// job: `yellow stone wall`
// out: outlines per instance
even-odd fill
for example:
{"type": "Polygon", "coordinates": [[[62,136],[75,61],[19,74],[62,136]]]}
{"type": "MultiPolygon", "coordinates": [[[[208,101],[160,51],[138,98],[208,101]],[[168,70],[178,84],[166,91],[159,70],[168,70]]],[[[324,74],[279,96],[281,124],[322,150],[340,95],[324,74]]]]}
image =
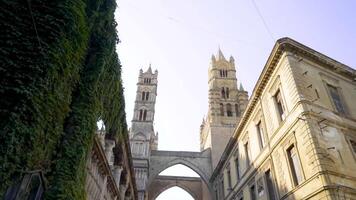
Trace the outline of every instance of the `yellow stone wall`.
{"type": "Polygon", "coordinates": [[[292,40],[291,48],[285,48],[281,50],[277,47],[277,53],[272,51],[272,57],[278,57],[275,64],[268,63],[259,80],[258,88],[254,90],[247,108],[247,113],[245,112],[234,136],[236,141],[232,146],[227,148],[212,178],[213,185],[217,191],[222,177],[224,181],[224,198],[220,195],[219,199],[238,199],[243,196],[244,200],[251,199],[250,186],[254,184],[257,199],[268,199],[265,171],[270,170],[273,178],[276,199],[356,199],[356,153],[352,149],[350,140],[356,141],[356,83],[347,71],[352,72],[355,76],[355,71],[292,40]],[[293,182],[291,172],[291,165],[287,155],[287,149],[293,145],[296,148],[301,170],[302,180],[297,186],[293,182]],[[325,84],[331,84],[337,88],[347,111],[346,115],[338,114],[325,84]],[[274,96],[277,90],[280,90],[285,107],[285,119],[280,121],[277,111],[274,96]],[[256,124],[261,120],[266,144],[262,149],[258,138],[256,124]],[[246,162],[246,154],[244,146],[248,141],[251,160],[250,166],[246,162]],[[241,179],[237,180],[235,160],[238,156],[239,162],[241,179]],[[259,196],[257,189],[258,180],[262,180],[264,192],[259,196]],[[229,185],[228,171],[230,171],[231,187],[229,185]]]}

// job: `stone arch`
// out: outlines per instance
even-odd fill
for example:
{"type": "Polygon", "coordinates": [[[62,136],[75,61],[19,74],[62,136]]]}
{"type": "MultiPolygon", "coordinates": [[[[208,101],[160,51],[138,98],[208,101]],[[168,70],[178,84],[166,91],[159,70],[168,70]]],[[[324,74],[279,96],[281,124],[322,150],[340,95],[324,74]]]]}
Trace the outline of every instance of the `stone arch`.
{"type": "Polygon", "coordinates": [[[199,175],[202,180],[207,184],[209,184],[209,176],[206,175],[196,164],[184,159],[185,158],[177,158],[173,160],[171,160],[171,161],[160,166],[160,167],[153,171],[151,171],[149,182],[149,183],[153,181],[157,176],[166,169],[167,169],[173,166],[178,165],[180,164],[185,166],[192,170],[199,175]]]}
{"type": "Polygon", "coordinates": [[[192,183],[194,187],[194,193],[200,195],[195,195],[197,200],[202,199],[203,189],[204,186],[204,194],[210,196],[213,192],[212,188],[209,182],[209,179],[212,173],[211,163],[210,150],[206,150],[202,152],[195,152],[173,151],[151,151],[149,171],[149,175],[147,183],[148,193],[149,196],[164,188],[168,185],[177,184],[177,182],[181,182],[183,184],[190,184],[186,182],[192,183]],[[192,170],[201,177],[167,176],[160,176],[159,174],[166,169],[173,166],[179,164],[184,165],[192,170]]]}
{"type": "Polygon", "coordinates": [[[198,195],[193,192],[195,191],[193,191],[188,187],[183,184],[181,184],[176,182],[174,183],[169,184],[164,187],[160,188],[161,189],[156,192],[156,193],[150,195],[153,195],[149,198],[152,200],[155,200],[158,196],[167,190],[174,187],[178,187],[182,189],[188,193],[190,195],[196,200],[198,197],[198,195]]]}

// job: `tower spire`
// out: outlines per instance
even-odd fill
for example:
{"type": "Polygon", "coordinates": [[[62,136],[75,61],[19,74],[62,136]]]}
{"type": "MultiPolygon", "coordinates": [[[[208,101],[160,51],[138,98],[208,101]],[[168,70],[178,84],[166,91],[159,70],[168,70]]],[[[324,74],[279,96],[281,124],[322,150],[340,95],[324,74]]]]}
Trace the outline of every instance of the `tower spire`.
{"type": "Polygon", "coordinates": [[[217,60],[226,60],[221,50],[220,46],[219,44],[218,50],[217,57],[216,55],[217,60]]]}

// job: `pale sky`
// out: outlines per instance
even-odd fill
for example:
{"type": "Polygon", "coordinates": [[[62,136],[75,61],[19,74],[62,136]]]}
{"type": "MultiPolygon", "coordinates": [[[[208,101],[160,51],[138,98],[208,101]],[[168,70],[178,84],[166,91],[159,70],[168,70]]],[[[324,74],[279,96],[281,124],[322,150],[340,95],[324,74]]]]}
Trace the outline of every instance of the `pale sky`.
{"type": "MultiPolygon", "coordinates": [[[[158,69],[158,94],[156,103],[155,124],[155,130],[159,132],[159,150],[174,150],[199,151],[199,126],[208,109],[208,89],[207,80],[209,63],[212,54],[216,54],[219,45],[226,58],[232,55],[235,59],[238,80],[250,94],[276,40],[282,37],[288,36],[328,56],[353,68],[356,66],[355,52],[356,42],[356,1],[326,0],[243,0],[123,0],[117,1],[118,7],[116,15],[118,26],[118,32],[121,42],[118,46],[118,53],[123,67],[122,70],[125,93],[127,120],[129,127],[131,123],[139,69],[146,70],[151,62],[153,70],[158,69]]],[[[174,200],[172,196],[163,195],[183,193],[172,187],[173,193],[169,189],[157,199],[165,199],[174,200]]],[[[184,196],[174,195],[175,199],[188,199],[184,196]]]]}

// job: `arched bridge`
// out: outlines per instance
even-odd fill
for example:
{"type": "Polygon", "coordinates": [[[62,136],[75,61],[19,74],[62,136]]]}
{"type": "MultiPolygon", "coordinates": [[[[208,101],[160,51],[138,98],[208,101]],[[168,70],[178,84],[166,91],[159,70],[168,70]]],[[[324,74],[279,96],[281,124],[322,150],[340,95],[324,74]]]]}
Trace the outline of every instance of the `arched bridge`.
{"type": "Polygon", "coordinates": [[[211,194],[212,190],[209,184],[209,178],[212,172],[211,163],[210,150],[206,150],[201,152],[173,151],[151,151],[150,160],[149,174],[148,185],[148,195],[150,200],[154,200],[159,194],[168,189],[174,186],[178,186],[185,190],[195,198],[195,200],[210,199],[211,194]],[[167,176],[159,176],[160,173],[166,169],[177,164],[181,164],[187,166],[198,174],[200,178],[187,177],[167,176]]]}

